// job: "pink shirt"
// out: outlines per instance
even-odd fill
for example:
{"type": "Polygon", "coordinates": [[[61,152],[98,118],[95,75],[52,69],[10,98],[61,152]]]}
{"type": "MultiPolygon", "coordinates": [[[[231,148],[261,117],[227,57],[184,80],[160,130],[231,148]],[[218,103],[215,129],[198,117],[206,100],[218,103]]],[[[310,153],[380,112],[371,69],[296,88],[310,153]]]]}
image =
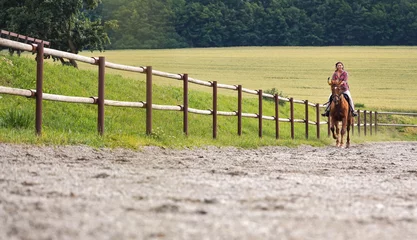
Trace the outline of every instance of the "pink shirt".
{"type": "Polygon", "coordinates": [[[341,74],[340,73],[340,78],[339,76],[338,78],[337,71],[334,72],[332,78],[332,80],[338,80],[338,79],[342,81],[341,88],[342,91],[344,92],[348,90],[349,90],[348,79],[348,74],[347,72],[343,70],[341,74]]]}

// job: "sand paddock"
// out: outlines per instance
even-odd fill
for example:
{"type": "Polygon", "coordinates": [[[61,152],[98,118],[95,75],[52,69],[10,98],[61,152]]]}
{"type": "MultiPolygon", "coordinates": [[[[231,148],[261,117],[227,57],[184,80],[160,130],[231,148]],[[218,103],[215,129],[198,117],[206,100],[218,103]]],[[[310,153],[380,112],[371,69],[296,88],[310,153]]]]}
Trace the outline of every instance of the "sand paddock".
{"type": "Polygon", "coordinates": [[[0,143],[0,239],[201,239],[400,239],[417,239],[417,142],[391,142],[353,145],[349,150],[330,147],[318,148],[305,145],[297,148],[277,147],[268,147],[252,150],[212,147],[195,149],[177,150],[147,147],[139,151],[116,149],[94,149],[83,146],[45,147],[0,143]]]}

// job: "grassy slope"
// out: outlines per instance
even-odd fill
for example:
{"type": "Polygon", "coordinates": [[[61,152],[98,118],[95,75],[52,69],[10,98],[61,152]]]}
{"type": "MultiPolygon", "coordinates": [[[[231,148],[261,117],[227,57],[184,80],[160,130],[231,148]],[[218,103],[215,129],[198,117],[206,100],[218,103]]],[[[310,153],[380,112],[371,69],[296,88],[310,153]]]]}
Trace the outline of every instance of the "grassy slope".
{"type": "MultiPolygon", "coordinates": [[[[321,136],[323,140],[315,140],[315,128],[311,127],[309,132],[310,140],[304,140],[304,126],[296,126],[295,140],[290,140],[289,133],[289,124],[281,123],[281,140],[276,140],[272,121],[264,121],[263,139],[258,139],[258,119],[243,118],[243,136],[237,138],[236,129],[237,122],[235,117],[227,117],[219,116],[218,139],[212,140],[211,116],[190,114],[190,132],[187,138],[182,133],[182,112],[154,111],[153,133],[150,137],[145,135],[145,109],[106,107],[105,128],[105,136],[100,138],[97,133],[97,107],[93,105],[44,101],[43,133],[41,138],[34,135],[34,117],[35,101],[24,97],[1,95],[0,102],[0,141],[51,144],[85,144],[97,147],[124,147],[135,148],[145,145],[152,145],[172,147],[186,147],[212,145],[223,146],[255,147],[267,145],[284,145],[293,146],[299,144],[324,145],[332,142],[326,136],[326,127],[322,126],[321,136]]],[[[44,74],[45,78],[44,85],[44,92],[63,95],[88,97],[97,95],[97,74],[92,71],[85,71],[46,63],[44,74]]],[[[25,58],[10,58],[6,56],[0,56],[0,85],[28,89],[35,89],[35,61],[25,58]]],[[[141,75],[136,79],[123,78],[118,75],[106,75],[106,99],[129,101],[145,101],[145,75],[141,75]]],[[[154,85],[154,103],[166,105],[180,105],[182,100],[182,88],[154,85]]],[[[211,94],[203,92],[191,91],[189,99],[190,107],[198,109],[211,109],[211,94]]],[[[236,111],[236,97],[219,94],[219,111],[236,111]]],[[[357,142],[369,140],[395,140],[408,139],[394,132],[388,136],[379,134],[377,138],[373,137],[353,139],[357,142]]],[[[257,99],[244,99],[244,112],[257,113],[257,99]]],[[[273,106],[269,101],[264,101],[264,115],[273,115],[273,106]]],[[[280,117],[288,116],[288,104],[281,108],[280,117]]],[[[297,109],[296,118],[302,118],[303,107],[297,109]]]]}

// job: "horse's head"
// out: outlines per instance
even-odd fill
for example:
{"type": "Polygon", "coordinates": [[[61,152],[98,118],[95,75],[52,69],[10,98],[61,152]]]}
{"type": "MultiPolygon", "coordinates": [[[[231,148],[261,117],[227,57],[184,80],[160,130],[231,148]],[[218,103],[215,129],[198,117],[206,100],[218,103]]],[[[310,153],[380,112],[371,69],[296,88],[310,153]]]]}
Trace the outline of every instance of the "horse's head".
{"type": "Polygon", "coordinates": [[[330,80],[330,78],[328,78],[328,83],[331,87],[331,88],[333,103],[334,101],[337,105],[339,103],[340,99],[342,93],[341,88],[342,81],[333,79],[334,80],[330,80]]]}

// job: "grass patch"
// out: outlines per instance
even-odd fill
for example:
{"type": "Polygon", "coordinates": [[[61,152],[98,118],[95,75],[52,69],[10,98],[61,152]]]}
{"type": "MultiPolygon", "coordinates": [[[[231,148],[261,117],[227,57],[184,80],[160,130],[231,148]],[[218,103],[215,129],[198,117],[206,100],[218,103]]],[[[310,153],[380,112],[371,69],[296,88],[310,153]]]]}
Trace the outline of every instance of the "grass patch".
{"type": "MultiPolygon", "coordinates": [[[[35,105],[34,99],[7,95],[0,95],[0,141],[36,144],[65,145],[83,144],[98,147],[114,147],[137,148],[149,145],[175,148],[212,146],[233,146],[247,148],[276,145],[295,146],[302,144],[317,146],[333,144],[333,140],[327,137],[327,125],[322,125],[320,129],[321,140],[316,139],[316,127],[310,124],[307,139],[303,123],[296,123],[295,139],[291,139],[290,123],[280,122],[280,139],[275,139],[275,127],[273,121],[264,120],[262,138],[258,137],[258,119],[246,118],[242,119],[243,131],[242,137],[237,135],[237,117],[218,116],[218,139],[212,139],[212,116],[189,114],[189,135],[185,136],[182,130],[183,112],[153,110],[153,131],[151,135],[145,135],[146,109],[105,106],[105,134],[101,137],[97,132],[97,105],[44,101],[43,112],[42,136],[36,136],[34,127],[35,105]]],[[[44,72],[44,93],[84,97],[97,96],[97,71],[81,70],[46,62],[44,72]]],[[[25,89],[35,89],[36,64],[33,59],[4,56],[0,57],[0,86],[7,86],[25,89]]],[[[145,74],[136,74],[133,79],[121,74],[106,74],[106,99],[137,102],[146,100],[145,91],[145,74]]],[[[153,104],[170,105],[182,105],[182,85],[179,80],[169,85],[162,83],[155,76],[153,90],[153,104]]],[[[353,142],[415,139],[416,132],[407,128],[386,128],[385,132],[372,137],[352,137],[353,142]]],[[[189,94],[189,104],[192,109],[212,109],[212,94],[193,87],[189,94]]],[[[237,96],[236,92],[219,89],[218,110],[230,112],[237,110],[237,96]]],[[[243,111],[247,113],[258,113],[258,98],[244,93],[243,100],[243,111]]],[[[274,116],[274,106],[272,101],[263,101],[263,115],[274,116]]],[[[304,105],[295,104],[294,118],[304,119],[304,105]]],[[[279,106],[280,118],[289,118],[289,104],[279,106]]],[[[284,88],[273,87],[263,92],[284,96],[283,92],[284,88]]],[[[315,108],[309,108],[310,120],[315,121],[315,108]]],[[[400,121],[416,123],[415,118],[406,118],[400,121]]],[[[322,89],[324,98],[328,97],[327,87],[322,89]]],[[[378,108],[382,109],[386,107],[381,100],[378,108]]],[[[227,80],[219,83],[231,84],[227,80]]],[[[160,51],[155,51],[157,56],[160,51]]]]}
{"type": "Polygon", "coordinates": [[[14,128],[18,129],[25,128],[29,128],[32,123],[33,125],[33,113],[30,113],[27,109],[17,108],[13,108],[11,109],[7,109],[1,112],[0,115],[0,126],[6,128],[14,128]]]}

